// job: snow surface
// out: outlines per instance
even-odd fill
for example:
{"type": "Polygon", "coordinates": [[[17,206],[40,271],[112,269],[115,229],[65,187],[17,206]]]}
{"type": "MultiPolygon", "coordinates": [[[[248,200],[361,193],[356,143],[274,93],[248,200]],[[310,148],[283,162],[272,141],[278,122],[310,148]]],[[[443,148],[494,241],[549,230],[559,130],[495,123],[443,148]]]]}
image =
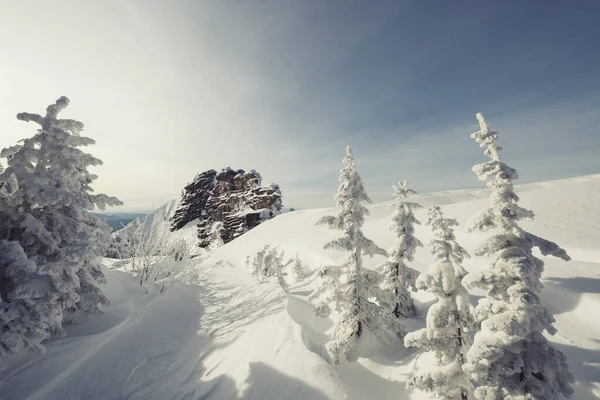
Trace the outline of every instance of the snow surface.
{"type": "MultiPolygon", "coordinates": [[[[314,316],[306,298],[315,284],[315,274],[309,275],[305,281],[291,285],[289,296],[275,282],[260,285],[245,266],[246,256],[253,256],[266,244],[277,246],[290,258],[297,254],[308,271],[338,260],[342,253],[322,249],[323,244],[334,237],[336,232],[314,225],[320,217],[332,213],[332,209],[315,209],[283,214],[262,224],[235,240],[206,255],[196,258],[186,277],[187,284],[174,288],[162,296],[139,285],[128,273],[113,269],[108,271],[106,293],[112,302],[103,316],[90,318],[67,328],[68,337],[47,343],[47,353],[22,355],[0,370],[0,399],[346,399],[430,399],[426,394],[406,389],[405,384],[422,352],[399,345],[374,357],[340,367],[330,367],[321,356],[331,322],[314,316]]],[[[523,207],[534,209],[536,220],[521,224],[525,229],[556,242],[568,251],[573,260],[569,262],[543,257],[545,264],[543,301],[555,315],[558,333],[549,339],[566,355],[576,380],[574,400],[600,399],[600,319],[594,314],[600,307],[600,174],[583,177],[516,187],[523,207]]],[[[467,190],[424,195],[416,199],[426,206],[441,205],[446,217],[458,219],[457,241],[470,251],[483,236],[465,233],[464,224],[473,213],[487,205],[487,191],[467,190]]],[[[390,247],[395,239],[388,229],[392,209],[386,204],[370,206],[371,214],[364,227],[364,233],[382,247],[390,247]]],[[[408,331],[422,328],[427,307],[434,300],[431,294],[420,292],[414,295],[422,318],[406,321],[408,331]]],[[[419,248],[412,266],[423,273],[433,260],[427,248],[419,248]]],[[[416,236],[426,244],[432,235],[425,225],[416,226],[416,236]]],[[[487,263],[475,258],[464,262],[464,267],[469,271],[485,267],[487,263]]],[[[365,265],[370,268],[383,261],[383,257],[365,258],[365,265]]],[[[417,219],[426,220],[426,208],[416,211],[417,219]]],[[[192,237],[196,231],[190,228],[187,232],[192,237]]],[[[106,260],[109,270],[113,261],[106,260]]]]}

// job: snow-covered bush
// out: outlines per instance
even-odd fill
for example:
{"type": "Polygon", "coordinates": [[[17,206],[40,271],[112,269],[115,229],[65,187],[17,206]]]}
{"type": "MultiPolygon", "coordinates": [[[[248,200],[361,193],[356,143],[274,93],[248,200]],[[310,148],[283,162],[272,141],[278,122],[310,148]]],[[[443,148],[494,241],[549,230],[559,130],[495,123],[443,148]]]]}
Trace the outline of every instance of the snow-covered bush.
{"type": "Polygon", "coordinates": [[[272,247],[269,245],[265,245],[262,249],[258,251],[252,259],[253,260],[247,259],[247,264],[251,270],[251,274],[256,277],[261,282],[267,281],[272,277],[276,276],[278,271],[282,269],[284,265],[283,261],[284,253],[276,247],[272,247]]]}
{"type": "Polygon", "coordinates": [[[351,149],[348,145],[344,160],[345,166],[340,172],[340,185],[335,198],[340,212],[334,216],[324,216],[318,223],[343,232],[342,236],[326,244],[325,248],[348,252],[347,256],[339,261],[338,265],[325,267],[320,271],[321,283],[309,298],[316,301],[315,313],[324,318],[335,312],[334,324],[331,340],[326,346],[333,364],[339,365],[356,360],[361,354],[361,340],[367,337],[373,337],[386,342],[398,335],[403,335],[404,331],[390,311],[380,306],[384,302],[385,293],[380,287],[381,276],[376,272],[363,268],[362,255],[386,255],[385,250],[381,249],[372,241],[364,236],[362,229],[368,209],[360,203],[371,201],[366,192],[361,178],[355,167],[354,157],[351,149]]]}
{"type": "Polygon", "coordinates": [[[484,149],[491,160],[474,166],[473,170],[480,180],[488,181],[487,186],[491,188],[490,206],[474,216],[467,230],[489,232],[489,237],[475,250],[474,255],[491,259],[491,263],[487,269],[469,274],[465,279],[466,285],[487,290],[487,296],[480,300],[475,310],[475,316],[481,325],[481,330],[475,334],[473,345],[467,354],[467,362],[464,367],[480,385],[475,391],[476,399],[520,399],[555,400],[571,395],[574,378],[569,369],[565,355],[550,344],[543,333],[555,334],[554,317],[541,302],[543,262],[532,253],[535,246],[544,255],[551,255],[567,261],[571,258],[558,245],[523,230],[518,223],[521,219],[533,219],[533,212],[518,206],[519,197],[514,192],[512,181],[519,178],[517,171],[500,161],[499,152],[503,149],[496,144],[499,133],[492,130],[481,113],[477,115],[481,130],[471,135],[484,149]]]}
{"type": "Polygon", "coordinates": [[[284,251],[278,251],[277,247],[272,247],[269,245],[265,245],[251,260],[247,257],[246,264],[251,270],[251,274],[257,278],[261,283],[268,282],[273,277],[277,277],[278,282],[283,289],[287,292],[289,288],[289,285],[286,280],[287,273],[285,270],[288,265],[293,262],[293,258],[284,263],[284,251]]]}
{"type": "Polygon", "coordinates": [[[132,257],[133,253],[132,245],[133,241],[133,235],[137,232],[138,228],[142,225],[142,221],[138,218],[137,218],[113,234],[113,241],[109,247],[106,255],[108,258],[127,259],[132,257]]]}
{"type": "Polygon", "coordinates": [[[389,258],[377,268],[383,274],[382,288],[390,292],[389,301],[385,304],[396,317],[410,317],[416,314],[417,310],[409,290],[415,290],[415,281],[418,275],[417,271],[407,265],[405,261],[413,261],[416,248],[423,245],[414,235],[414,224],[421,224],[416,218],[413,210],[422,207],[417,203],[408,200],[419,193],[407,187],[407,181],[405,180],[393,186],[395,199],[390,230],[394,233],[396,240],[394,245],[388,252],[389,258]]]}
{"type": "Polygon", "coordinates": [[[150,286],[159,285],[161,294],[165,292],[191,257],[194,244],[175,233],[171,233],[169,218],[158,210],[151,213],[135,227],[130,234],[131,264],[140,284],[150,286]]]}
{"type": "Polygon", "coordinates": [[[472,329],[474,324],[472,309],[467,292],[460,282],[467,273],[461,264],[464,258],[469,256],[465,249],[456,242],[452,227],[458,225],[455,219],[446,219],[438,206],[429,209],[429,218],[427,224],[433,229],[433,238],[430,243],[431,251],[437,261],[430,266],[428,273],[421,274],[416,281],[417,288],[433,293],[438,301],[429,308],[426,321],[426,328],[407,334],[404,340],[406,347],[419,347],[431,352],[436,360],[429,365],[421,365],[411,380],[410,385],[426,392],[433,392],[438,399],[450,400],[467,399],[472,390],[472,384],[468,375],[461,369],[465,361],[465,354],[468,349],[469,338],[464,332],[472,329]]]}
{"type": "Polygon", "coordinates": [[[39,124],[40,128],[34,136],[23,140],[18,145],[2,150],[0,157],[7,158],[7,166],[0,176],[0,182],[4,183],[0,203],[0,236],[3,240],[0,276],[3,294],[0,309],[0,359],[30,348],[42,348],[40,342],[51,335],[64,335],[62,324],[74,318],[75,314],[101,314],[101,305],[109,303],[98,285],[106,281],[100,260],[111,240],[110,228],[89,211],[122,204],[118,199],[101,194],[93,194],[90,184],[98,177],[88,171],[88,167],[103,164],[100,160],[80,150],[79,147],[94,144],[94,140],[80,135],[84,125],[80,122],[68,119],[58,119],[58,114],[70,103],[66,97],[62,97],[48,107],[44,117],[36,114],[19,113],[17,119],[39,124]],[[6,191],[6,183],[13,187],[6,191]]]}

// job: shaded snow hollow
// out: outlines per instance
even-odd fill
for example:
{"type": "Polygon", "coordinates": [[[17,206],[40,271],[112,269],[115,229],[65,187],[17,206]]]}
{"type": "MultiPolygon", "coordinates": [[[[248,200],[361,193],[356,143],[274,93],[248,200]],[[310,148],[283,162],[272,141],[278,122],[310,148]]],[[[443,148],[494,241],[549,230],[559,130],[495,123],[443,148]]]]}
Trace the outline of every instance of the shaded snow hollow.
{"type": "MultiPolygon", "coordinates": [[[[420,352],[399,345],[374,357],[341,367],[330,367],[321,356],[330,322],[314,316],[306,297],[314,285],[314,275],[292,286],[287,296],[277,284],[259,284],[245,267],[245,259],[267,244],[276,245],[289,257],[298,254],[308,271],[333,262],[342,254],[321,248],[336,233],[315,225],[315,221],[332,210],[319,209],[285,213],[261,225],[208,255],[195,259],[186,284],[176,287],[165,295],[149,294],[126,272],[109,270],[106,291],[112,302],[103,316],[88,319],[68,328],[69,337],[47,343],[48,353],[22,355],[0,371],[0,399],[262,399],[354,399],[430,399],[426,394],[405,389],[405,383],[420,357],[420,352]]],[[[558,334],[549,339],[566,354],[576,380],[574,400],[600,398],[600,322],[593,314],[600,306],[600,175],[516,187],[523,206],[535,210],[535,222],[524,222],[524,227],[564,246],[574,260],[568,263],[543,256],[546,265],[543,300],[555,315],[558,334]]],[[[464,223],[474,212],[488,204],[485,191],[447,191],[421,197],[423,205],[442,205],[445,215],[458,219],[457,240],[470,251],[482,237],[463,232],[464,223]]],[[[392,210],[385,204],[371,206],[371,216],[365,225],[365,234],[383,247],[389,247],[394,239],[387,229],[392,210]]],[[[421,319],[407,321],[407,329],[412,330],[425,326],[422,320],[433,297],[423,292],[414,295],[422,312],[421,319]]],[[[427,248],[419,248],[413,266],[423,272],[432,260],[427,248]]],[[[431,238],[428,227],[417,226],[416,233],[425,244],[431,238]]],[[[471,259],[464,264],[468,270],[486,267],[485,260],[471,259]]],[[[384,259],[365,259],[367,267],[372,267],[384,259]]],[[[427,214],[425,208],[416,213],[424,224],[427,214]]]]}

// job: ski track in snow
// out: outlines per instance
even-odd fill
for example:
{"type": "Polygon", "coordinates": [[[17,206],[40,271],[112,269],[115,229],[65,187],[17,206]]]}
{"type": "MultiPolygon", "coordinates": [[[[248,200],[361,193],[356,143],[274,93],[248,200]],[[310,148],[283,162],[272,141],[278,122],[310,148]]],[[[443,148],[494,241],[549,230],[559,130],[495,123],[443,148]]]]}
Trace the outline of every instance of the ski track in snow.
{"type": "MultiPolygon", "coordinates": [[[[426,394],[406,389],[405,383],[419,361],[421,352],[398,345],[372,357],[343,367],[332,367],[327,364],[324,346],[331,321],[314,316],[307,298],[315,283],[317,269],[336,260],[341,254],[322,249],[322,245],[337,233],[314,226],[315,220],[331,211],[323,209],[287,213],[265,223],[205,257],[197,259],[188,284],[173,288],[163,296],[146,292],[128,273],[109,271],[107,293],[112,302],[103,316],[88,319],[68,328],[69,337],[48,342],[46,354],[28,354],[15,359],[0,372],[0,400],[31,399],[57,400],[76,399],[262,399],[342,399],[363,400],[431,399],[426,394]],[[314,273],[301,283],[291,284],[289,296],[275,283],[259,284],[247,271],[243,262],[266,244],[277,245],[289,257],[298,254],[305,267],[314,273]]],[[[536,221],[524,223],[524,227],[565,247],[573,259],[570,263],[545,257],[543,301],[555,316],[558,333],[549,339],[567,356],[576,379],[574,400],[600,399],[600,322],[594,313],[600,305],[600,175],[516,187],[524,206],[534,208],[536,221]]],[[[481,235],[464,233],[464,224],[473,213],[487,204],[486,191],[468,190],[423,195],[421,200],[426,206],[440,204],[448,217],[457,218],[461,224],[456,233],[458,242],[472,252],[481,235]]],[[[391,246],[393,238],[387,229],[391,209],[385,204],[371,206],[371,216],[365,225],[365,234],[384,247],[391,246]]],[[[405,323],[410,331],[424,326],[423,316],[432,300],[430,295],[420,292],[414,295],[423,315],[405,323]]],[[[423,272],[432,260],[427,249],[419,249],[413,266],[423,272]]],[[[426,209],[416,213],[423,224],[416,227],[416,234],[426,246],[430,235],[425,225],[426,209]]],[[[485,260],[472,259],[464,264],[469,271],[485,266],[485,260]]],[[[365,259],[367,267],[372,267],[383,259],[365,259]]],[[[474,300],[482,293],[473,293],[474,300]]]]}

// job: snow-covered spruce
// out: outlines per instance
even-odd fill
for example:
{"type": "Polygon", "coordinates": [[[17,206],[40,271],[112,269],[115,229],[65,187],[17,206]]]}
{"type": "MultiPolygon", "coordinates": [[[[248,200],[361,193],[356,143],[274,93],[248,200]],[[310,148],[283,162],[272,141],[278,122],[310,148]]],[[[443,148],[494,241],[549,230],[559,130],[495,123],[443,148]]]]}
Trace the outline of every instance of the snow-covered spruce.
{"type": "Polygon", "coordinates": [[[292,269],[294,278],[297,283],[306,279],[306,272],[298,255],[297,253],[292,262],[292,269]]]}
{"type": "Polygon", "coordinates": [[[465,257],[470,257],[465,249],[456,242],[453,227],[458,225],[457,220],[445,218],[440,208],[436,206],[429,209],[429,218],[427,224],[432,227],[433,237],[430,243],[431,250],[436,262],[430,266],[428,273],[421,274],[416,281],[417,288],[433,293],[438,301],[429,308],[426,321],[426,328],[407,334],[404,340],[407,347],[419,347],[428,350],[435,358],[435,362],[428,366],[421,365],[411,380],[410,385],[426,392],[433,392],[438,399],[448,400],[467,399],[472,391],[472,384],[469,377],[462,369],[465,359],[465,354],[468,349],[469,339],[465,332],[472,329],[474,324],[472,309],[467,292],[460,282],[467,273],[461,264],[465,257]]]}
{"type": "Polygon", "coordinates": [[[390,300],[386,303],[396,317],[410,317],[416,314],[417,310],[409,290],[415,290],[415,282],[418,272],[407,265],[405,261],[413,261],[416,249],[423,245],[414,235],[414,224],[421,224],[416,218],[413,210],[422,207],[417,203],[408,200],[419,193],[407,187],[407,181],[405,180],[393,186],[395,199],[390,229],[394,234],[396,240],[394,246],[388,250],[389,258],[377,268],[383,275],[382,288],[390,292],[390,300]]]}
{"type": "Polygon", "coordinates": [[[122,204],[118,199],[101,194],[93,194],[90,184],[98,177],[88,172],[87,167],[102,164],[100,160],[82,151],[78,147],[94,144],[94,140],[80,135],[84,124],[74,120],[57,118],[58,114],[70,103],[66,97],[62,97],[48,107],[45,116],[23,113],[16,115],[19,120],[37,122],[41,127],[33,137],[23,140],[21,144],[2,150],[0,157],[7,157],[7,166],[0,176],[0,182],[14,182],[14,187],[6,194],[0,197],[0,236],[3,240],[0,273],[2,304],[0,308],[0,359],[21,351],[36,348],[43,349],[39,342],[54,334],[63,335],[62,323],[78,311],[87,314],[100,314],[100,305],[109,303],[97,284],[106,281],[99,262],[111,240],[108,226],[88,211],[97,207],[103,210],[105,206],[122,204]]]}
{"type": "Polygon", "coordinates": [[[362,254],[371,256],[375,254],[386,255],[385,251],[363,235],[362,227],[369,210],[360,202],[371,202],[366,192],[361,178],[355,167],[354,157],[351,149],[348,145],[344,161],[346,165],[340,172],[340,186],[335,197],[339,211],[338,215],[324,217],[317,222],[343,232],[343,236],[326,244],[325,248],[345,251],[349,254],[339,261],[338,265],[325,267],[320,273],[322,280],[320,285],[309,297],[318,302],[314,312],[321,317],[329,316],[334,311],[336,315],[331,340],[326,346],[332,363],[337,365],[356,360],[360,354],[359,346],[362,339],[371,335],[382,341],[387,341],[395,336],[404,334],[402,327],[388,310],[380,306],[386,294],[379,286],[381,276],[376,272],[363,268],[362,254]]]}
{"type": "Polygon", "coordinates": [[[553,400],[571,396],[574,379],[563,353],[555,349],[543,335],[543,331],[554,334],[553,317],[546,307],[541,304],[540,295],[542,288],[541,278],[544,263],[533,254],[533,248],[537,247],[543,255],[551,255],[567,261],[571,258],[558,245],[527,232],[519,226],[518,221],[524,218],[533,219],[533,212],[518,206],[519,197],[514,193],[512,181],[519,178],[517,171],[500,161],[499,152],[503,149],[496,144],[498,132],[491,129],[480,112],[477,116],[481,130],[471,135],[485,150],[491,161],[473,166],[473,170],[481,181],[488,181],[487,186],[491,188],[490,206],[473,217],[468,226],[468,230],[490,231],[490,236],[475,250],[474,255],[492,258],[490,266],[485,270],[469,274],[465,279],[466,286],[487,289],[487,296],[479,302],[475,310],[475,317],[481,324],[481,330],[475,334],[473,345],[467,354],[467,362],[463,367],[480,385],[475,391],[476,399],[553,400]]]}

